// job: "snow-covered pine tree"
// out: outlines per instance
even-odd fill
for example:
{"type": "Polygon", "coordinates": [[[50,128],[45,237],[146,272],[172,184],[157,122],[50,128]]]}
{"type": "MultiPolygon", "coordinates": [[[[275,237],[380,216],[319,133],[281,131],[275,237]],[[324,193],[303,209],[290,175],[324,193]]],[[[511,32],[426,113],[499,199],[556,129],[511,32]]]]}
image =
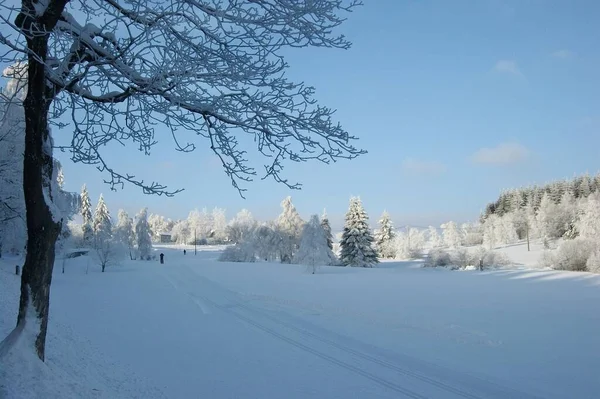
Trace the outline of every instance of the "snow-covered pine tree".
{"type": "Polygon", "coordinates": [[[125,210],[120,209],[118,213],[118,219],[113,234],[116,242],[122,247],[127,249],[129,253],[130,259],[133,259],[133,250],[135,247],[135,235],[133,227],[133,220],[129,216],[125,210]]]}
{"type": "Polygon", "coordinates": [[[376,230],[375,235],[375,246],[379,256],[383,258],[394,258],[396,255],[395,246],[393,245],[395,236],[396,236],[390,216],[388,212],[384,211],[379,221],[379,229],[376,230]]]}
{"type": "Polygon", "coordinates": [[[108,208],[103,198],[103,195],[101,194],[98,201],[95,211],[94,216],[93,223],[92,227],[96,243],[102,242],[102,241],[110,239],[112,231],[112,225],[108,208]]]}
{"type": "Polygon", "coordinates": [[[305,224],[301,236],[300,245],[298,250],[293,259],[293,263],[307,265],[314,274],[319,266],[334,265],[337,263],[337,259],[328,245],[326,233],[321,224],[317,215],[312,215],[308,223],[305,224]]]}
{"type": "Polygon", "coordinates": [[[283,263],[290,263],[292,260],[295,253],[298,249],[304,223],[292,202],[290,195],[281,202],[282,212],[279,216],[276,223],[278,231],[281,236],[280,255],[280,261],[283,263]]]}
{"type": "Polygon", "coordinates": [[[326,234],[327,242],[329,249],[333,250],[333,236],[332,231],[328,217],[325,210],[321,219],[321,225],[326,234]]]}
{"type": "Polygon", "coordinates": [[[87,188],[85,184],[84,184],[81,191],[80,198],[80,213],[82,217],[82,227],[84,244],[88,245],[92,244],[94,232],[92,226],[93,221],[92,216],[92,206],[87,188]]]}
{"type": "Polygon", "coordinates": [[[362,205],[360,198],[354,197],[350,199],[349,211],[346,214],[345,224],[340,243],[341,249],[341,261],[345,266],[364,267],[372,267],[378,263],[377,254],[373,247],[374,239],[368,224],[368,217],[362,205]]]}
{"type": "Polygon", "coordinates": [[[151,231],[150,230],[147,218],[148,218],[147,209],[148,208],[144,208],[136,215],[135,232],[137,243],[137,249],[141,260],[150,260],[150,256],[152,249],[151,231]]]}

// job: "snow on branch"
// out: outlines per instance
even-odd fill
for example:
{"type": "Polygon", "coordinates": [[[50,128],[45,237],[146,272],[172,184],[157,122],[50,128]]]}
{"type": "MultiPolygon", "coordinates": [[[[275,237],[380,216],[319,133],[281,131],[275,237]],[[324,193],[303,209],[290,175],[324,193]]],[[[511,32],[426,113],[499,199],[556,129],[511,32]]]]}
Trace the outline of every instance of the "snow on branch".
{"type": "Polygon", "coordinates": [[[252,180],[257,173],[244,150],[239,149],[239,137],[244,134],[253,139],[258,153],[265,159],[263,178],[271,178],[292,188],[299,188],[300,184],[287,181],[283,173],[285,163],[315,160],[326,163],[343,159],[351,159],[366,152],[352,145],[356,138],[348,134],[333,118],[334,110],[316,103],[313,87],[289,81],[285,74],[288,67],[281,53],[284,48],[313,46],[346,49],[351,45],[343,35],[335,35],[334,31],[344,20],[343,16],[361,3],[351,0],[315,0],[304,2],[293,0],[232,0],[225,2],[214,0],[132,0],[124,2],[116,0],[22,0],[22,7],[1,6],[6,12],[0,17],[22,35],[3,34],[0,38],[0,46],[8,51],[1,61],[29,51],[24,38],[43,34],[49,36],[49,55],[44,60],[48,84],[47,97],[52,99],[51,113],[53,120],[70,117],[69,126],[61,125],[63,131],[71,128],[73,135],[70,146],[60,148],[70,151],[74,161],[94,165],[109,175],[108,181],[112,188],[129,182],[151,193],[174,194],[158,183],[145,184],[143,180],[116,171],[104,161],[104,148],[109,142],[132,143],[144,154],[149,154],[156,143],[155,133],[169,131],[178,151],[192,151],[201,139],[207,139],[211,149],[219,158],[226,174],[240,194],[245,190],[239,184],[252,180]]]}

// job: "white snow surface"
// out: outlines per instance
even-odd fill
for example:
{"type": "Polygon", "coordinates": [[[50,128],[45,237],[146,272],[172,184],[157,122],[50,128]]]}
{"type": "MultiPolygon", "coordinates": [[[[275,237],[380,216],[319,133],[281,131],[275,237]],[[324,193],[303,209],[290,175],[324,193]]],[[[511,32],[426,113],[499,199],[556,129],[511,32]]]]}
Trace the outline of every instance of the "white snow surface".
{"type": "MultiPolygon", "coordinates": [[[[62,259],[57,260],[52,285],[46,363],[41,363],[22,345],[13,347],[11,354],[0,357],[0,398],[263,398],[595,398],[600,390],[600,334],[600,317],[597,309],[600,302],[600,275],[532,270],[510,270],[454,272],[420,267],[419,263],[387,261],[372,269],[323,266],[316,275],[307,273],[304,266],[263,263],[218,263],[218,247],[194,255],[193,246],[183,255],[182,247],[154,247],[155,253],[165,253],[164,266],[155,261],[127,261],[101,272],[85,257],[66,260],[65,274],[61,273],[62,259]]],[[[16,319],[20,278],[14,275],[14,267],[21,259],[0,259],[0,338],[9,335],[16,319]]]]}

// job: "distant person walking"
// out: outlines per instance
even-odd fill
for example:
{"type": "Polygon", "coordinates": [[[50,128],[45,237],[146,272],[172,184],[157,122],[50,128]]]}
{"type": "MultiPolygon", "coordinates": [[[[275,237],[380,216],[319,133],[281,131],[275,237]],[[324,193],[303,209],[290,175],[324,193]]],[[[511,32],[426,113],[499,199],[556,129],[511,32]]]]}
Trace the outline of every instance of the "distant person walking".
{"type": "Polygon", "coordinates": [[[183,250],[184,255],[186,255],[186,249],[183,250]]]}
{"type": "Polygon", "coordinates": [[[164,264],[164,255],[162,252],[160,255],[160,263],[163,264],[164,264]]]}

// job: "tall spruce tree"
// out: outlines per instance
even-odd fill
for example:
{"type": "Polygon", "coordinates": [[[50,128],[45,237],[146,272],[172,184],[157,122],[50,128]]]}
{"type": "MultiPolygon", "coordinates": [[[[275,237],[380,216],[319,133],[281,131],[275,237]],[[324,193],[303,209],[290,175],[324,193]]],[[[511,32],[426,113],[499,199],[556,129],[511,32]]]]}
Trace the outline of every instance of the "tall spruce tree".
{"type": "Polygon", "coordinates": [[[389,214],[385,210],[378,222],[380,227],[375,234],[375,243],[377,251],[380,257],[385,258],[395,258],[395,250],[393,245],[393,241],[396,235],[394,231],[393,225],[389,214]]]}
{"type": "Polygon", "coordinates": [[[346,217],[344,229],[340,243],[341,247],[341,260],[344,265],[356,267],[372,267],[378,263],[377,254],[373,247],[374,238],[368,225],[368,217],[362,205],[360,198],[354,197],[350,199],[350,205],[346,217]]]}
{"type": "Polygon", "coordinates": [[[325,210],[321,219],[321,225],[325,233],[327,240],[327,244],[328,246],[332,251],[333,247],[333,236],[332,231],[328,217],[325,210]]]}
{"type": "Polygon", "coordinates": [[[94,215],[93,223],[92,227],[96,243],[101,242],[110,238],[112,233],[112,225],[109,211],[103,198],[103,195],[101,194],[97,204],[96,209],[94,215]]]}
{"type": "Polygon", "coordinates": [[[83,239],[85,244],[89,245],[92,243],[94,234],[92,226],[92,206],[87,188],[85,184],[84,184],[81,191],[80,198],[81,206],[80,211],[82,218],[82,223],[83,239]]]}

